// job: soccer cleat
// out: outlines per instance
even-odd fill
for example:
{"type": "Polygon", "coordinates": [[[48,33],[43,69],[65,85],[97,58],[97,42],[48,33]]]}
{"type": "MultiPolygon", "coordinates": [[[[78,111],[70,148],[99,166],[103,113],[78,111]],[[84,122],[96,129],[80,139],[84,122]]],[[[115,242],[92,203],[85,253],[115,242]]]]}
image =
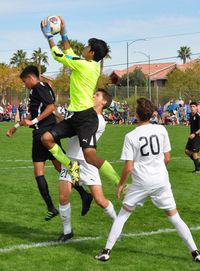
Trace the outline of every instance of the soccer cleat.
{"type": "Polygon", "coordinates": [[[61,234],[57,240],[59,242],[65,242],[69,240],[74,236],[73,231],[69,232],[71,233],[66,234],[62,233],[64,234],[61,234]]]}
{"type": "Polygon", "coordinates": [[[95,256],[95,260],[96,259],[100,261],[108,261],[110,257],[110,249],[103,249],[101,253],[99,255],[95,256]]]}
{"type": "Polygon", "coordinates": [[[196,250],[191,253],[194,261],[197,262],[199,262],[200,264],[200,254],[199,250],[196,250]]]}
{"type": "Polygon", "coordinates": [[[52,209],[54,210],[48,210],[46,215],[44,219],[46,220],[44,221],[49,221],[50,220],[54,217],[58,215],[59,213],[57,209],[52,209]]]}
{"type": "Polygon", "coordinates": [[[86,215],[90,208],[91,203],[93,199],[93,195],[92,197],[91,193],[86,192],[82,195],[81,199],[82,197],[82,210],[81,214],[82,216],[86,215]]]}
{"type": "Polygon", "coordinates": [[[79,170],[80,166],[78,162],[76,161],[72,161],[74,162],[70,162],[69,174],[70,174],[73,184],[77,183],[78,181],[79,183],[80,177],[79,170]]]}
{"type": "Polygon", "coordinates": [[[192,171],[192,173],[196,173],[199,174],[200,173],[200,169],[195,169],[197,170],[192,171]]]}

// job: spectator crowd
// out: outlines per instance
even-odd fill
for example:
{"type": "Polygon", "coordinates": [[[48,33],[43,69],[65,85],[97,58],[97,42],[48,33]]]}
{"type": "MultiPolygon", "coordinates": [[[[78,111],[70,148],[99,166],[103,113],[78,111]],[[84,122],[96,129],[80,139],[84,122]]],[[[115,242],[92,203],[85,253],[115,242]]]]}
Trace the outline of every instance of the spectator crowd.
{"type": "Polygon", "coordinates": [[[12,121],[14,122],[23,120],[26,116],[28,112],[26,103],[24,102],[20,102],[18,106],[14,104],[10,104],[8,101],[7,105],[0,104],[0,122],[6,121],[7,122],[12,121]]]}
{"type": "MultiPolygon", "coordinates": [[[[189,125],[189,119],[191,111],[190,106],[190,101],[186,104],[183,99],[179,98],[181,99],[175,100],[171,100],[163,106],[160,103],[157,107],[151,119],[151,123],[157,123],[167,125],[189,125]]],[[[136,115],[131,115],[129,109],[128,103],[125,101],[121,103],[119,102],[113,101],[109,109],[104,110],[104,117],[108,124],[133,124],[137,123],[136,115]]],[[[14,122],[23,120],[27,116],[28,112],[28,108],[27,103],[23,101],[18,104],[20,105],[10,104],[9,102],[5,105],[0,104],[0,122],[5,121],[9,122],[10,121],[14,122]]],[[[58,104],[57,108],[57,112],[65,117],[67,113],[67,105],[62,105],[58,104]]],[[[198,111],[200,114],[200,101],[198,104],[198,111]]]]}
{"type": "MultiPolygon", "coordinates": [[[[155,113],[154,121],[157,123],[168,125],[189,125],[189,120],[191,112],[190,105],[191,100],[187,103],[185,103],[181,98],[175,101],[173,100],[171,100],[162,107],[163,106],[159,105],[155,113]]],[[[199,114],[200,112],[200,102],[199,104],[199,114]]]]}

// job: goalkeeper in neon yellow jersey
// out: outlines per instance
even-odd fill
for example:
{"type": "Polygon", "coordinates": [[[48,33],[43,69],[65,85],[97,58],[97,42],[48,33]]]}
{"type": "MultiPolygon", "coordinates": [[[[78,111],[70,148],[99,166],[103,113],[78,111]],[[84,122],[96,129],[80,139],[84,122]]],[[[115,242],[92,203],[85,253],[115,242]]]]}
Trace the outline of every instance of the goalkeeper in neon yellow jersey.
{"type": "Polygon", "coordinates": [[[82,148],[86,162],[95,166],[106,176],[116,184],[119,182],[119,177],[108,161],[99,158],[96,154],[96,140],[95,136],[98,126],[98,117],[93,107],[93,95],[95,91],[98,79],[100,75],[101,68],[100,63],[109,52],[109,48],[105,41],[95,38],[89,39],[88,43],[83,50],[82,54],[83,58],[77,57],[74,53],[70,45],[68,38],[67,33],[63,19],[60,16],[61,22],[61,36],[64,50],[62,51],[55,45],[52,34],[49,21],[46,19],[41,22],[41,29],[44,35],[47,39],[53,56],[55,60],[60,62],[65,66],[71,68],[72,72],[70,78],[70,104],[68,108],[68,114],[67,118],[52,128],[49,132],[45,132],[41,139],[44,145],[52,154],[60,162],[67,167],[74,183],[79,181],[79,166],[76,161],[71,161],[63,152],[59,146],[55,143],[57,139],[78,135],[80,145],[82,148]]]}

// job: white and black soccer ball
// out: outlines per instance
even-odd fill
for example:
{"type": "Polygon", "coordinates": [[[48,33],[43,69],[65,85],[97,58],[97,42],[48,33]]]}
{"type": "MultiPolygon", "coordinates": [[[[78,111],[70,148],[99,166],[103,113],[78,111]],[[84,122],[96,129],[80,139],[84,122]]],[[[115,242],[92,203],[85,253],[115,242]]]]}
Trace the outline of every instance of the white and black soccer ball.
{"type": "Polygon", "coordinates": [[[51,31],[52,34],[55,35],[59,33],[61,29],[61,21],[59,17],[60,16],[48,16],[48,19],[50,23],[51,31]]]}

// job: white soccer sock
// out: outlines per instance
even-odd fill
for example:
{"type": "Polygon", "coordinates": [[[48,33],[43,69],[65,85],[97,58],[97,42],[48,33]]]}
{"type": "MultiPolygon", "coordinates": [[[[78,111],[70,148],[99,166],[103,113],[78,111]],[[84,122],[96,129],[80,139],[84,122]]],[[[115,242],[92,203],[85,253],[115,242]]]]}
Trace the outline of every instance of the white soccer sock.
{"type": "Polygon", "coordinates": [[[172,216],[168,216],[169,221],[173,224],[177,231],[179,235],[185,243],[187,247],[188,247],[191,252],[195,250],[197,250],[197,248],[190,231],[188,227],[185,223],[181,218],[177,212],[176,214],[172,216]]]}
{"type": "Polygon", "coordinates": [[[64,233],[65,234],[71,233],[72,229],[71,231],[71,207],[69,202],[68,204],[64,205],[59,205],[59,211],[62,222],[63,223],[64,233]]]}
{"type": "Polygon", "coordinates": [[[119,213],[115,219],[112,226],[111,230],[109,234],[105,248],[108,249],[112,249],[115,243],[118,239],[122,231],[124,225],[127,220],[131,214],[131,212],[128,212],[122,208],[121,209],[119,213]]]}
{"type": "Polygon", "coordinates": [[[116,213],[113,205],[111,201],[107,201],[109,202],[108,207],[104,208],[104,212],[113,220],[115,220],[116,216],[116,213]]]}

